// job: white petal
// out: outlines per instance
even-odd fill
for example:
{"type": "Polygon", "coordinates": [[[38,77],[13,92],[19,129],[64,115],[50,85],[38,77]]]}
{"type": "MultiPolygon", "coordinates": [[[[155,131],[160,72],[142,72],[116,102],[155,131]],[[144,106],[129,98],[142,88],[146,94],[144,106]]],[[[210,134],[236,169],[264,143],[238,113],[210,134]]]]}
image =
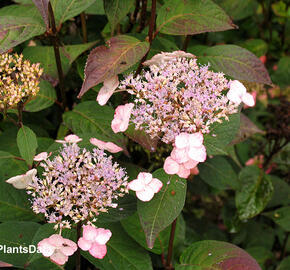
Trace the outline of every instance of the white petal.
{"type": "Polygon", "coordinates": [[[251,94],[247,93],[245,93],[242,97],[242,99],[243,103],[244,103],[250,107],[253,107],[255,105],[255,101],[253,96],[251,94]]]}
{"type": "Polygon", "coordinates": [[[154,193],[158,193],[161,189],[163,185],[163,184],[159,179],[155,178],[153,178],[151,182],[149,184],[150,188],[152,189],[154,193]]]}
{"type": "Polygon", "coordinates": [[[11,178],[5,181],[10,184],[11,184],[17,189],[24,189],[31,183],[34,176],[36,175],[37,171],[36,169],[31,169],[25,174],[16,176],[11,178]]]}
{"type": "Polygon", "coordinates": [[[153,197],[155,193],[154,192],[151,188],[147,186],[144,190],[140,191],[137,191],[136,194],[137,198],[142,201],[150,201],[153,197]]]}
{"type": "Polygon", "coordinates": [[[117,87],[118,87],[119,83],[118,76],[116,75],[105,80],[104,83],[103,87],[100,90],[98,94],[97,99],[98,102],[101,106],[105,105],[114,92],[117,87]]]}
{"type": "Polygon", "coordinates": [[[145,188],[145,184],[144,182],[137,179],[136,179],[132,181],[128,184],[128,188],[131,190],[136,191],[140,191],[144,189],[145,188]]]}

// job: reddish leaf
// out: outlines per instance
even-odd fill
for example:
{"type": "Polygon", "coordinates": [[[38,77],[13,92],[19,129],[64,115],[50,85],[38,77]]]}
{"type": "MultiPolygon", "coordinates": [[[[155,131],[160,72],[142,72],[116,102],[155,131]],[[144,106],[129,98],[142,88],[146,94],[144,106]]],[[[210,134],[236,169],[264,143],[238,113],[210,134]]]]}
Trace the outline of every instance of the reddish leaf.
{"type": "Polygon", "coordinates": [[[78,96],[79,98],[85,93],[92,87],[104,81],[105,79],[113,76],[123,72],[133,65],[138,61],[145,55],[149,48],[149,42],[142,42],[137,39],[133,37],[124,35],[120,35],[112,38],[104,45],[98,47],[92,50],[89,56],[86,64],[85,73],[85,78],[83,83],[82,88],[78,96]]]}
{"type": "Polygon", "coordinates": [[[132,140],[139,144],[143,147],[151,152],[155,152],[157,147],[157,144],[159,139],[157,138],[150,138],[150,136],[142,130],[135,130],[135,127],[131,125],[125,132],[125,135],[129,137],[132,140]]]}
{"type": "MultiPolygon", "coordinates": [[[[245,49],[235,45],[216,45],[218,46],[209,47],[198,51],[197,54],[199,63],[204,64],[210,63],[212,69],[216,71],[222,72],[234,78],[235,79],[267,84],[272,84],[271,80],[267,71],[265,67],[258,57],[249,51],[245,49]]],[[[189,52],[195,53],[195,49],[193,48],[189,52]]]]}
{"type": "Polygon", "coordinates": [[[186,249],[182,254],[180,258],[180,264],[176,266],[175,270],[181,270],[185,269],[190,270],[207,270],[211,269],[220,270],[261,270],[259,264],[246,252],[240,248],[232,244],[225,242],[210,240],[203,240],[205,241],[196,242],[186,249]]]}
{"type": "Polygon", "coordinates": [[[49,23],[48,6],[49,0],[32,0],[39,11],[45,23],[47,31],[49,28],[49,23]]]}

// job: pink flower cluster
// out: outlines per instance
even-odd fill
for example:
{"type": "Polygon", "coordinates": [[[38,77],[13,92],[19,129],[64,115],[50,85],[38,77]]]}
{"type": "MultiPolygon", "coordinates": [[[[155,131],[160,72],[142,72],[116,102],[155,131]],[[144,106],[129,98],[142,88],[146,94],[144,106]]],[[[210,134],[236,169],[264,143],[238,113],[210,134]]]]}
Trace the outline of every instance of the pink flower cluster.
{"type": "Polygon", "coordinates": [[[101,228],[96,228],[90,225],[83,225],[83,236],[78,239],[78,245],[69,239],[64,238],[58,234],[54,234],[49,237],[44,239],[38,243],[38,249],[45,257],[49,257],[53,262],[59,265],[63,265],[68,261],[68,257],[74,254],[77,249],[77,246],[79,246],[82,250],[87,251],[94,257],[98,259],[103,259],[107,252],[106,243],[108,242],[112,235],[111,231],[107,229],[101,228]]]}
{"type": "Polygon", "coordinates": [[[167,174],[176,174],[183,178],[187,178],[191,174],[192,170],[196,167],[199,162],[204,162],[206,159],[206,150],[203,144],[203,137],[202,133],[199,132],[191,134],[186,133],[182,133],[175,137],[174,147],[172,151],[170,156],[166,158],[164,165],[164,169],[167,174]]]}

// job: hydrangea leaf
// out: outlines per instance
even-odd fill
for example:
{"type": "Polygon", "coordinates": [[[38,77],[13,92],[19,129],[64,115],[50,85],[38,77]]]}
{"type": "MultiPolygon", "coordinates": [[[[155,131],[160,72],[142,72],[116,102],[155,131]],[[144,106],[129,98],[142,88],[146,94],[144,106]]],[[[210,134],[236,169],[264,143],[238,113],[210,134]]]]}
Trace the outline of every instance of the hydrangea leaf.
{"type": "Polygon", "coordinates": [[[22,126],[19,130],[17,134],[17,144],[21,155],[28,165],[32,165],[34,156],[35,156],[36,150],[38,146],[37,142],[37,138],[35,134],[31,129],[26,126],[22,126]]]}
{"type": "Polygon", "coordinates": [[[217,5],[213,1],[209,0],[184,0],[178,1],[174,0],[170,0],[165,2],[165,3],[158,12],[157,21],[156,20],[157,27],[157,31],[165,34],[176,35],[192,35],[207,32],[211,32],[222,31],[236,28],[229,16],[217,5]]]}
{"type": "Polygon", "coordinates": [[[124,35],[119,35],[121,36],[116,36],[107,41],[106,45],[99,46],[91,51],[86,64],[85,71],[85,79],[82,86],[81,90],[78,96],[79,98],[91,88],[102,82],[107,78],[112,77],[125,71],[130,67],[140,60],[147,52],[149,48],[149,42],[142,42],[137,39],[133,37],[124,35]]]}
{"type": "Polygon", "coordinates": [[[269,176],[264,174],[264,172],[255,166],[247,166],[241,170],[239,176],[240,184],[240,188],[237,190],[235,199],[239,217],[242,220],[246,220],[253,217],[257,215],[262,211],[263,211],[267,204],[270,200],[273,192],[273,186],[271,180],[269,176]]]}
{"type": "Polygon", "coordinates": [[[285,231],[290,232],[290,206],[284,206],[286,207],[282,207],[270,212],[267,212],[262,215],[264,215],[270,218],[277,224],[281,226],[285,231]]]}
{"type": "Polygon", "coordinates": [[[180,258],[180,264],[177,264],[175,268],[177,270],[206,270],[210,269],[223,270],[228,270],[232,269],[239,270],[261,270],[259,264],[246,252],[240,248],[232,244],[226,242],[211,240],[203,240],[205,241],[200,241],[193,244],[183,251],[180,258]]]}
{"type": "Polygon", "coordinates": [[[179,215],[183,208],[185,202],[186,188],[187,187],[186,180],[175,175],[169,175],[165,173],[163,169],[159,169],[153,173],[153,177],[159,179],[163,184],[162,190],[158,192],[151,201],[147,202],[143,202],[138,199],[137,208],[141,224],[146,236],[147,246],[151,249],[153,248],[155,240],[158,234],[173,222],[175,218],[179,215]]]}

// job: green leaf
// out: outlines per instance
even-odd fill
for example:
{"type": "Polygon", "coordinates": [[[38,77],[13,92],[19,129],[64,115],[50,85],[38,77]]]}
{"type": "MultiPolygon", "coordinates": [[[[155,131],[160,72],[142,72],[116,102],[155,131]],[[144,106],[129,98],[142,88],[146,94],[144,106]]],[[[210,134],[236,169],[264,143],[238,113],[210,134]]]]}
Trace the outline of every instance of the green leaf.
{"type": "Polygon", "coordinates": [[[247,248],[246,251],[258,262],[260,266],[264,266],[267,261],[274,259],[274,255],[272,251],[262,246],[255,246],[253,247],[247,248]]]}
{"type": "Polygon", "coordinates": [[[273,192],[273,186],[271,180],[269,176],[264,174],[264,172],[255,166],[247,166],[240,171],[239,178],[241,187],[236,193],[235,199],[239,217],[242,220],[246,220],[253,217],[257,215],[262,211],[263,211],[267,204],[270,200],[273,192]]]}
{"type": "Polygon", "coordinates": [[[240,125],[240,115],[241,114],[237,113],[229,116],[229,121],[228,121],[224,119],[222,123],[213,123],[210,128],[210,133],[205,135],[204,138],[204,144],[206,148],[207,152],[207,155],[226,155],[228,154],[225,148],[235,137],[239,129],[240,125]]]}
{"type": "MultiPolygon", "coordinates": [[[[26,47],[23,52],[24,57],[35,63],[40,62],[42,68],[43,66],[45,76],[50,76],[47,79],[52,81],[54,85],[57,84],[58,78],[58,73],[54,53],[53,47],[49,46],[34,46],[32,47],[26,47]]],[[[92,42],[84,44],[72,45],[65,46],[60,48],[60,54],[62,65],[64,76],[69,70],[71,65],[79,55],[93,46],[97,42],[92,42]]]]}
{"type": "Polygon", "coordinates": [[[234,20],[241,20],[250,16],[254,15],[256,10],[258,7],[258,2],[255,0],[234,0],[236,1],[230,0],[215,0],[216,3],[225,10],[225,12],[231,16],[234,20]]]}
{"type": "Polygon", "coordinates": [[[213,1],[209,0],[182,0],[178,1],[174,0],[167,0],[158,12],[157,20],[156,21],[157,27],[157,31],[165,34],[176,35],[192,35],[207,32],[211,32],[222,31],[236,28],[228,15],[217,5],[213,1]]]}
{"type": "Polygon", "coordinates": [[[290,256],[289,256],[285,258],[284,258],[280,264],[279,264],[277,269],[275,270],[288,270],[290,267],[290,256]]]}
{"type": "MultiPolygon", "coordinates": [[[[143,247],[151,252],[157,254],[166,253],[168,248],[169,241],[171,229],[171,225],[170,225],[160,232],[157,237],[153,248],[149,249],[146,242],[146,236],[140,222],[140,220],[137,211],[135,214],[126,219],[121,221],[124,230],[137,242],[143,247]]],[[[185,236],[185,223],[181,215],[177,218],[176,228],[174,242],[174,247],[176,247],[179,243],[183,244],[185,236]]]]}
{"type": "Polygon", "coordinates": [[[125,140],[124,136],[121,134],[116,134],[112,131],[111,126],[111,121],[113,120],[114,112],[113,107],[106,106],[102,106],[98,105],[96,101],[88,101],[78,104],[72,111],[64,113],[63,118],[65,123],[73,132],[81,137],[94,137],[101,140],[106,141],[110,141],[115,143],[124,149],[126,149],[125,140]]]}
{"type": "Polygon", "coordinates": [[[66,21],[69,19],[78,15],[85,10],[95,2],[97,0],[67,0],[63,1],[57,0],[50,0],[54,12],[56,23],[59,27],[66,21]]]}
{"type": "Polygon", "coordinates": [[[158,234],[174,221],[175,218],[179,215],[183,208],[185,201],[186,192],[186,188],[187,184],[185,179],[180,178],[175,175],[167,175],[162,168],[153,173],[153,177],[159,179],[163,184],[161,191],[157,193],[151,201],[147,202],[143,202],[138,199],[137,207],[140,220],[141,224],[146,236],[147,246],[151,249],[153,248],[155,240],[158,234]]]}
{"type": "Polygon", "coordinates": [[[287,207],[282,207],[273,211],[264,213],[262,214],[270,218],[277,224],[281,226],[285,231],[290,232],[290,206],[285,206],[287,207]]]}
{"type": "Polygon", "coordinates": [[[49,82],[42,80],[39,85],[40,89],[40,90],[35,97],[26,104],[25,105],[25,110],[31,112],[37,112],[45,109],[53,105],[57,98],[55,89],[53,88],[49,82]]]}
{"type": "Polygon", "coordinates": [[[273,82],[281,87],[286,87],[290,85],[290,56],[285,56],[281,58],[278,63],[278,67],[274,74],[272,76],[273,82]]]}
{"type": "Polygon", "coordinates": [[[149,42],[143,42],[133,37],[125,35],[120,35],[112,38],[106,42],[106,45],[99,46],[91,51],[86,64],[85,71],[85,79],[83,83],[82,88],[79,94],[79,98],[91,88],[102,82],[106,79],[123,72],[140,60],[147,52],[149,48],[149,42]]]}
{"type": "Polygon", "coordinates": [[[108,0],[104,1],[104,9],[111,26],[111,29],[112,33],[113,33],[116,26],[128,13],[134,4],[136,2],[133,0],[108,0]]]}
{"type": "Polygon", "coordinates": [[[41,265],[41,269],[48,270],[64,269],[63,267],[55,264],[50,261],[49,258],[44,257],[40,254],[36,254],[36,246],[39,241],[53,233],[50,226],[45,225],[41,226],[40,224],[32,222],[7,222],[0,224],[0,242],[2,246],[6,245],[6,251],[8,247],[18,249],[18,253],[15,252],[9,253],[0,252],[0,260],[11,264],[15,267],[18,268],[31,270],[35,270],[39,269],[39,265],[41,265]],[[43,236],[36,242],[35,240],[40,233],[43,236]],[[24,248],[30,249],[32,253],[24,252],[24,248]],[[37,260],[33,260],[32,258],[38,258],[37,260]],[[20,250],[21,247],[22,253],[20,250]]]}
{"type": "Polygon", "coordinates": [[[111,224],[108,226],[102,226],[107,229],[110,229],[112,233],[112,237],[107,243],[107,253],[105,257],[101,260],[97,259],[93,257],[87,252],[81,252],[82,255],[98,268],[102,270],[149,270],[153,269],[150,257],[147,252],[128,236],[120,224],[111,224]]]}
{"type": "Polygon", "coordinates": [[[289,184],[285,181],[276,176],[270,175],[268,176],[271,178],[274,189],[274,191],[273,195],[271,199],[267,205],[267,209],[268,208],[279,206],[283,206],[290,205],[290,188],[289,184]]]}
{"type": "Polygon", "coordinates": [[[99,15],[104,15],[105,13],[103,3],[103,1],[95,1],[92,5],[88,7],[85,11],[86,14],[99,15]]]}
{"type": "Polygon", "coordinates": [[[256,55],[258,57],[262,57],[260,56],[266,55],[266,54],[268,50],[268,45],[264,40],[260,39],[250,39],[243,42],[239,42],[238,45],[250,51],[256,55]]]}
{"type": "Polygon", "coordinates": [[[220,156],[216,156],[216,157],[209,159],[204,163],[200,163],[198,166],[199,170],[199,174],[202,179],[208,184],[220,190],[232,188],[235,189],[239,188],[238,177],[236,173],[229,162],[228,162],[226,158],[220,156]]]}
{"type": "Polygon", "coordinates": [[[246,252],[240,248],[232,244],[224,242],[211,240],[206,240],[197,242],[188,247],[182,254],[180,258],[180,264],[177,264],[175,268],[177,270],[207,270],[211,269],[218,270],[226,270],[230,269],[241,270],[249,269],[254,270],[261,270],[257,262],[246,252]]]}
{"type": "MultiPolygon", "coordinates": [[[[253,82],[268,84],[272,84],[271,80],[267,71],[265,67],[258,57],[257,57],[252,53],[245,49],[235,45],[219,45],[205,48],[202,50],[199,48],[197,56],[198,56],[198,62],[201,64],[210,64],[211,68],[212,69],[218,72],[222,72],[238,80],[243,80],[253,82]]],[[[194,53],[194,49],[191,47],[188,51],[194,53]]]]}
{"type": "Polygon", "coordinates": [[[28,165],[32,165],[34,156],[35,156],[36,150],[38,146],[37,142],[37,138],[34,132],[29,128],[25,126],[22,126],[19,130],[17,136],[17,144],[21,155],[28,165]]]}

